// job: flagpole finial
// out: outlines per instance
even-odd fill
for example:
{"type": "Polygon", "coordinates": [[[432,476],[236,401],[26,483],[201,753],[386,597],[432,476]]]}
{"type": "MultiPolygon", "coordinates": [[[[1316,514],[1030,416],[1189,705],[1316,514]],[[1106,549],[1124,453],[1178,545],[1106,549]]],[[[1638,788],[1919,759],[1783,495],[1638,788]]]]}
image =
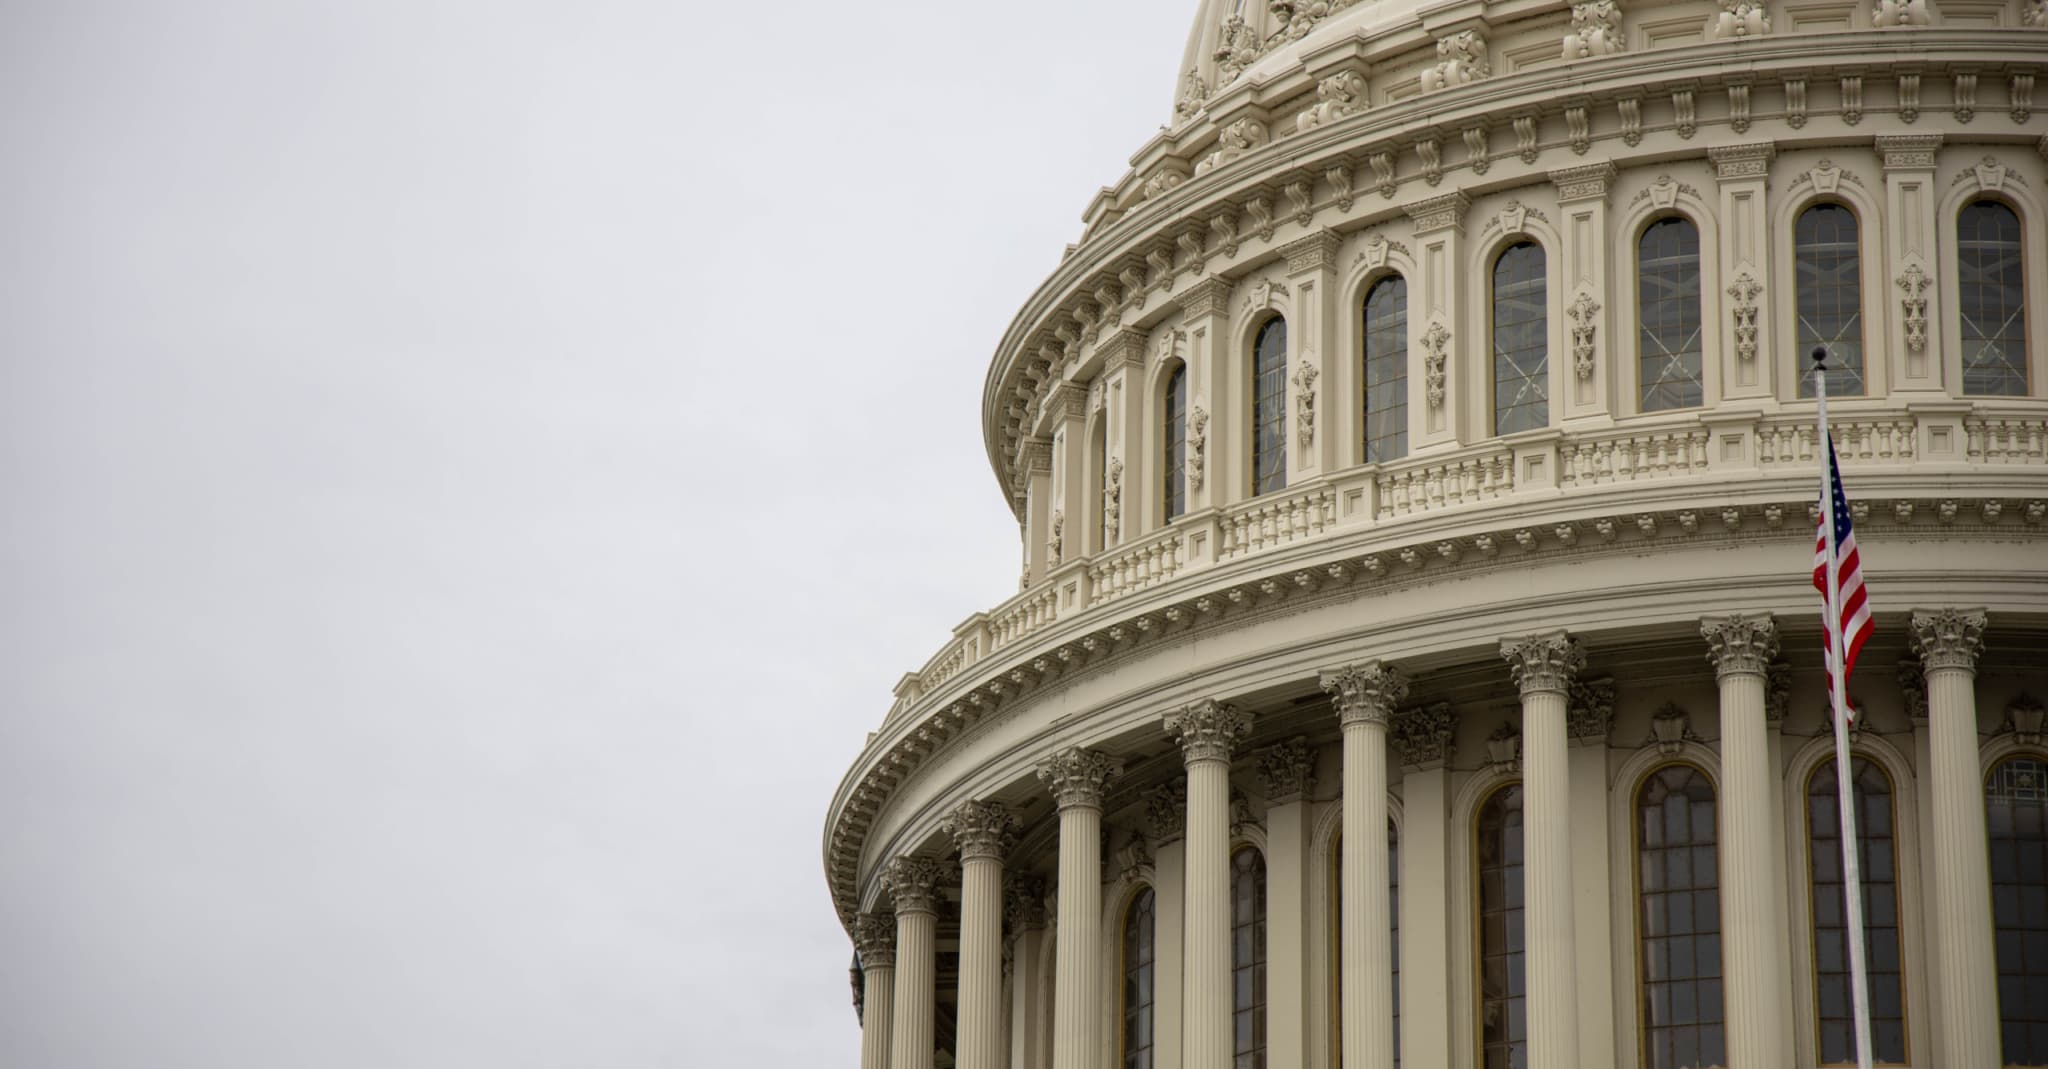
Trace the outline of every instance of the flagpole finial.
{"type": "Polygon", "coordinates": [[[1816,345],[1812,350],[1810,355],[1817,370],[1828,370],[1826,363],[1828,355],[1827,347],[1823,345],[1816,345]]]}

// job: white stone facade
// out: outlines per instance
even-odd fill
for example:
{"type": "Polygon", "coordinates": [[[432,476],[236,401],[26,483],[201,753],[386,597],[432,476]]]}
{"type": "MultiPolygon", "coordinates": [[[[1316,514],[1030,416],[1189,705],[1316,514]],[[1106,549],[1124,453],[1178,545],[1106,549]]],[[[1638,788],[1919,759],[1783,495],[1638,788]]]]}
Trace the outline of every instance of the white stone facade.
{"type": "Polygon", "coordinates": [[[832,899],[862,953],[863,1069],[1098,1069],[1135,1064],[1123,939],[1136,907],[1149,912],[1146,1065],[1210,1069],[1240,1064],[1239,1010],[1258,1019],[1259,1065],[1318,1069],[1489,1065],[1487,1013],[1527,1014],[1511,1058],[1534,1069],[1705,1064],[1777,1069],[1834,1062],[1824,867],[1810,847],[1813,773],[1832,760],[1811,568],[1817,444],[1800,355],[1816,337],[1861,358],[1861,390],[1829,403],[1878,626],[1851,683],[1858,757],[1888,786],[1898,1065],[1986,1067],[2048,1060],[2006,988],[2030,967],[2001,955],[2003,838],[1987,846],[1987,791],[2044,749],[2039,696],[2048,695],[2048,119],[2032,110],[2032,82],[2048,68],[2048,9],[2033,0],[1854,2],[1202,2],[1167,127],[1089,207],[1084,239],[1026,302],[991,362],[982,412],[989,458],[1021,525],[1020,594],[965,621],[897,697],[830,804],[823,853],[832,899]],[[1638,808],[1668,783],[1701,823],[1714,875],[1689,874],[1719,964],[1676,987],[1648,912],[1672,893],[1638,808]],[[1508,784],[1518,786],[1521,1009],[1491,994],[1481,847],[1508,784]],[[1234,991],[1235,858],[1248,847],[1263,865],[1263,1003],[1248,1011],[1234,991]],[[1399,843],[1342,836],[1344,825],[1390,822],[1399,843]],[[1697,238],[1652,264],[1650,229],[1697,238]],[[1403,319],[1367,302],[1398,276],[1403,319]]]}

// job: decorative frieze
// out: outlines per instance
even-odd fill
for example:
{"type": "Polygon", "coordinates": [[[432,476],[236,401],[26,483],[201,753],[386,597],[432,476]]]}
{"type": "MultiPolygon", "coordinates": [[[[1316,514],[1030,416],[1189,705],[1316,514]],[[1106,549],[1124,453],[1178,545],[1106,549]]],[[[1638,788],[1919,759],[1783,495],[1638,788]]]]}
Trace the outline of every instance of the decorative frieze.
{"type": "Polygon", "coordinates": [[[1290,380],[1294,388],[1294,393],[1299,445],[1306,450],[1314,445],[1315,424],[1316,383],[1319,376],[1319,371],[1314,361],[1314,357],[1311,353],[1305,355],[1296,368],[1290,380]]]}
{"type": "Polygon", "coordinates": [[[1563,39],[1563,60],[1568,61],[1593,58],[1624,52],[1626,48],[1622,27],[1622,9],[1617,0],[1593,0],[1571,4],[1571,28],[1563,39]]]}
{"type": "Polygon", "coordinates": [[[1931,25],[1932,21],[1925,0],[1879,0],[1872,12],[1872,26],[1879,28],[1896,28],[1931,25]]]}
{"type": "Polygon", "coordinates": [[[1597,315],[1602,306],[1594,300],[1590,291],[1582,289],[1566,311],[1572,322],[1571,327],[1574,367],[1577,378],[1581,381],[1590,381],[1595,368],[1595,335],[1597,328],[1597,315]]]}
{"type": "Polygon", "coordinates": [[[883,875],[883,881],[890,893],[896,915],[919,912],[936,913],[936,891],[938,882],[948,869],[940,859],[925,857],[899,857],[890,861],[883,875]]]}
{"type": "Polygon", "coordinates": [[[953,839],[963,861],[979,858],[1001,858],[1011,844],[1017,829],[1017,821],[1003,805],[989,801],[968,801],[957,808],[942,821],[941,829],[953,839]]]}
{"type": "Polygon", "coordinates": [[[1206,279],[1188,288],[1176,302],[1185,317],[1191,320],[1207,316],[1224,314],[1228,307],[1228,301],[1232,288],[1231,283],[1221,279],[1206,279]]]}
{"type": "Polygon", "coordinates": [[[1875,138],[1875,145],[1883,160],[1883,169],[1888,172],[1902,170],[1930,170],[1936,165],[1936,152],[1943,140],[1941,133],[1903,135],[1880,135],[1875,138]]]}
{"type": "Polygon", "coordinates": [[[1398,668],[1378,660],[1322,672],[1319,680],[1323,690],[1331,696],[1342,724],[1361,722],[1387,724],[1396,705],[1407,696],[1409,680],[1398,668]]]}
{"type": "Polygon", "coordinates": [[[1617,173],[1615,166],[1609,161],[1594,164],[1551,171],[1548,176],[1557,189],[1559,203],[1567,203],[1604,198],[1617,173]]]}
{"type": "Polygon", "coordinates": [[[1740,40],[1756,38],[1771,32],[1771,22],[1763,0],[1719,0],[1720,12],[1709,19],[1706,28],[1706,35],[1709,40],[1740,40]]]}
{"type": "Polygon", "coordinates": [[[1248,116],[1231,121],[1218,135],[1218,147],[1195,166],[1194,174],[1200,176],[1218,167],[1234,161],[1266,145],[1270,139],[1270,132],[1264,123],[1248,116]]]}
{"type": "Polygon", "coordinates": [[[1779,641],[1773,618],[1769,615],[1738,615],[1705,617],[1701,623],[1701,632],[1710,647],[1709,659],[1715,664],[1717,679],[1739,674],[1764,675],[1779,649],[1779,641]]]}
{"type": "Polygon", "coordinates": [[[1413,707],[1393,713],[1390,725],[1390,736],[1401,754],[1404,766],[1422,769],[1440,768],[1453,757],[1455,733],[1452,709],[1448,702],[1439,702],[1424,706],[1413,707]]]}
{"type": "Polygon", "coordinates": [[[1462,192],[1452,192],[1420,201],[1409,205],[1406,210],[1413,222],[1417,236],[1460,226],[1470,205],[1469,199],[1462,192]]]}
{"type": "Polygon", "coordinates": [[[1063,809],[1076,806],[1099,808],[1105,783],[1122,772],[1121,763],[1108,755],[1097,751],[1071,747],[1054,755],[1038,765],[1036,775],[1052,794],[1058,807],[1063,809]]]}
{"type": "Polygon", "coordinates": [[[1982,636],[1987,623],[1987,614],[1981,610],[1942,609],[1930,612],[1913,612],[1909,623],[1912,646],[1927,670],[1958,669],[1973,671],[1982,648],[1982,636]]]}
{"type": "Polygon", "coordinates": [[[1211,699],[1204,699],[1165,716],[1164,725],[1168,733],[1174,736],[1181,745],[1185,762],[1189,764],[1210,760],[1228,762],[1239,740],[1250,734],[1251,718],[1233,705],[1211,699]]]}
{"type": "Polygon", "coordinates": [[[1281,251],[1287,262],[1287,270],[1290,275],[1298,275],[1336,265],[1338,253],[1343,243],[1343,237],[1334,230],[1323,229],[1284,245],[1281,251]]]}
{"type": "Polygon", "coordinates": [[[1467,29],[1438,40],[1436,47],[1438,58],[1436,65],[1423,71],[1421,77],[1422,92],[1431,92],[1458,86],[1489,77],[1491,72],[1486,53],[1486,40],[1475,30],[1467,29]]]}
{"type": "Polygon", "coordinates": [[[1733,301],[1731,307],[1737,356],[1744,362],[1754,361],[1758,354],[1757,302],[1763,287],[1746,271],[1739,274],[1726,291],[1733,301]]]}
{"type": "Polygon", "coordinates": [[[1908,347],[1913,352],[1924,352],[1928,339],[1927,290],[1933,280],[1918,262],[1908,264],[1895,281],[1904,294],[1901,300],[1904,330],[1908,347]]]}
{"type": "Polygon", "coordinates": [[[1447,394],[1446,384],[1447,347],[1451,337],[1450,333],[1440,320],[1431,322],[1422,339],[1424,344],[1426,401],[1430,409],[1437,410],[1444,406],[1447,394]]]}
{"type": "Polygon", "coordinates": [[[1206,432],[1209,417],[1205,408],[1198,405],[1192,407],[1188,419],[1186,469],[1186,476],[1190,492],[1200,490],[1204,483],[1206,432]]]}
{"type": "Polygon", "coordinates": [[[1170,192],[1186,182],[1190,176],[1187,165],[1178,160],[1169,158],[1161,163],[1147,180],[1144,189],[1144,195],[1147,200],[1155,199],[1170,192]]]}
{"type": "Polygon", "coordinates": [[[1717,178],[1723,182],[1766,178],[1771,160],[1775,154],[1775,145],[1769,141],[1708,148],[1708,157],[1715,166],[1717,178]]]}
{"type": "Polygon", "coordinates": [[[1566,693],[1572,680],[1586,664],[1586,657],[1580,645],[1563,631],[1501,640],[1501,656],[1508,661],[1512,678],[1523,696],[1544,692],[1566,693]]]}
{"type": "Polygon", "coordinates": [[[1258,771],[1264,797],[1269,805],[1279,805],[1305,800],[1313,788],[1314,752],[1305,737],[1296,737],[1258,752],[1258,771]]]}

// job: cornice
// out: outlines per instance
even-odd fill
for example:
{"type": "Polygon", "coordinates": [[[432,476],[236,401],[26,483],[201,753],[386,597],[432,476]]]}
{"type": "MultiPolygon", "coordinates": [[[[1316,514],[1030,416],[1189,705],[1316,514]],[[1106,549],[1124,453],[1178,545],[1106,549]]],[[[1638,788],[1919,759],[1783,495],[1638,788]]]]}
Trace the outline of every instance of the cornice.
{"type": "MultiPolygon", "coordinates": [[[[1275,116],[1276,139],[1230,164],[1106,217],[1034,292],[1008,327],[985,377],[983,419],[988,460],[1009,495],[1010,389],[1058,322],[1069,320],[1109,281],[1121,284],[1122,310],[1135,312],[1132,322],[1151,322],[1176,282],[1200,264],[1212,281],[1273,256],[1274,228],[1289,223],[1345,234],[1412,210],[1445,171],[1463,167],[1471,173],[1459,188],[1473,195],[1545,179],[1563,150],[1580,157],[1593,149],[1623,168],[1669,156],[1669,146],[1640,145],[1646,132],[1670,131],[1688,141],[1704,130],[1734,130],[1752,142],[1774,141],[1782,150],[1838,142],[1846,131],[1810,121],[1833,115],[1850,124],[1904,105],[1863,106],[1864,89],[1955,70],[1973,70],[1980,81],[2014,79],[2023,94],[2048,58],[2048,35],[1934,26],[1910,34],[1911,67],[1869,68],[1869,30],[1773,35],[1757,39],[1645,50],[1493,77],[1422,97],[1387,103],[1287,136],[1285,116],[1275,116]],[[1439,166],[1382,170],[1426,141],[1437,147],[1500,143],[1511,130],[1521,156],[1485,154],[1439,166]],[[1619,112],[1620,121],[1576,122],[1570,138],[1542,140],[1541,126],[1575,108],[1619,112]],[[1840,78],[1857,83],[1852,98],[1827,109],[1808,108],[1806,86],[1840,78]],[[1251,223],[1229,239],[1244,246],[1232,257],[1204,240],[1220,210],[1251,223]],[[1643,126],[1641,101],[1667,95],[1683,105],[1675,125],[1643,126]],[[1697,100],[1730,92],[1729,108],[1694,117],[1697,100]],[[1374,175],[1384,178],[1369,210],[1364,196],[1374,175]],[[1783,87],[1753,102],[1750,89],[1783,87]],[[1740,69],[1728,63],[1730,48],[1740,48],[1740,69]]],[[[1967,126],[1947,109],[1915,116],[1925,127],[1955,123],[1951,141],[2000,142],[2015,136],[1995,123],[1967,126]]],[[[1700,139],[1701,148],[1727,139],[1718,132],[1700,139]]],[[[1886,46],[1897,51],[1905,38],[1893,35],[1886,46]]]]}
{"type": "MultiPolygon", "coordinates": [[[[1525,568],[1538,561],[1590,561],[1608,555],[1625,558],[1655,551],[1805,542],[1812,537],[1804,477],[1781,477],[1731,488],[1724,502],[1680,491],[1654,504],[1621,511],[1572,509],[1572,499],[1552,500],[1550,511],[1502,510],[1499,516],[1454,516],[1450,531],[1422,524],[1402,528],[1397,539],[1376,538],[1373,530],[1317,540],[1200,573],[1202,579],[1166,585],[1009,648],[960,675],[875,735],[832,799],[824,847],[827,878],[844,919],[857,910],[856,876],[866,831],[893,794],[918,778],[921,771],[1080,682],[1162,648],[1361,594],[1440,582],[1455,574],[1478,576],[1525,568]]],[[[1858,522],[1892,537],[1917,531],[1941,539],[2048,539],[2048,516],[2028,498],[2009,509],[1983,509],[1984,497],[1959,497],[1954,477],[1914,480],[1864,472],[1858,477],[1859,503],[1869,506],[1858,522]]],[[[1639,498],[1655,486],[1622,486],[1639,498]]],[[[2011,471],[1989,473],[2010,482],[2011,471]]]]}

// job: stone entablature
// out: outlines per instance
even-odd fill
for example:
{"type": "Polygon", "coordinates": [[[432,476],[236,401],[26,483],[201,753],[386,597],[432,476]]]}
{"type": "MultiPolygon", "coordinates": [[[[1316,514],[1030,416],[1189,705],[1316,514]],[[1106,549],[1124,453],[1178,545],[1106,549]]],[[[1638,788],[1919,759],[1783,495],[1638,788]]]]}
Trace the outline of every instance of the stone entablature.
{"type": "MultiPolygon", "coordinates": [[[[1225,303],[1281,258],[1288,243],[1318,233],[1412,247],[1425,227],[1412,214],[1454,177],[1467,205],[1507,190],[1534,211],[1562,217],[1560,206],[1586,195],[1570,177],[1593,160],[1612,160],[1622,185],[1653,167],[1674,194],[1697,197],[1714,213],[1717,184],[1739,177],[1686,166],[1734,138],[1777,148],[1764,165],[1778,202],[1816,162],[1800,154],[1806,145],[1824,146],[1828,165],[1858,171],[1866,194],[1884,197],[1885,138],[1942,133],[1935,193],[1991,155],[2000,170],[2039,185],[2041,138],[2030,125],[2032,82],[2048,60],[2048,35],[1937,27],[1921,30],[1914,63],[1868,68],[1864,37],[1851,33],[1774,35],[1742,44],[1745,65],[1733,74],[1717,48],[1666,49],[1604,56],[1596,67],[1543,68],[1490,78],[1422,99],[1389,100],[1273,140],[1285,150],[1247,149],[1242,160],[1177,184],[1167,193],[1096,219],[1084,241],[1029,301],[1001,343],[984,392],[984,423],[991,460],[1022,518],[1027,479],[1014,460],[1021,443],[1044,433],[1051,387],[1098,377],[1110,339],[1177,329],[1198,318],[1202,290],[1221,284],[1225,303]],[[1570,94],[1549,85],[1569,73],[1570,94]]],[[[1446,307],[1448,360],[1455,367],[1481,339],[1463,327],[1469,309],[1459,300],[1446,307]]],[[[1777,391],[1776,339],[1766,329],[1761,382],[1777,391]]],[[[1483,220],[1464,212],[1453,219],[1470,238],[1484,239],[1483,220]]],[[[1607,328],[1585,337],[1622,337],[1611,325],[1620,305],[1608,293],[1607,328]]],[[[1885,279],[1912,266],[1893,256],[1885,279]]],[[[1714,321],[1734,313],[1739,298],[1729,297],[1714,321]]],[[[1871,350],[1907,342],[1873,337],[1871,350]]],[[[1215,150],[1203,147],[1188,158],[1195,163],[1215,150]]]]}

